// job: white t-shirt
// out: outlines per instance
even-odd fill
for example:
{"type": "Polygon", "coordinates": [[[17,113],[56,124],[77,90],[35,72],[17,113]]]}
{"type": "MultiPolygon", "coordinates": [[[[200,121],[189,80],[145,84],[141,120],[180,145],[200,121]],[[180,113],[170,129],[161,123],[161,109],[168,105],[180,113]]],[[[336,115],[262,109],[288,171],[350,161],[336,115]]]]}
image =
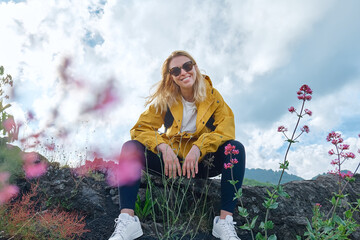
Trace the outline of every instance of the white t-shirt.
{"type": "Polygon", "coordinates": [[[181,128],[181,132],[183,132],[194,133],[196,130],[196,125],[197,109],[195,103],[196,102],[189,102],[182,98],[183,108],[183,116],[181,128]]]}

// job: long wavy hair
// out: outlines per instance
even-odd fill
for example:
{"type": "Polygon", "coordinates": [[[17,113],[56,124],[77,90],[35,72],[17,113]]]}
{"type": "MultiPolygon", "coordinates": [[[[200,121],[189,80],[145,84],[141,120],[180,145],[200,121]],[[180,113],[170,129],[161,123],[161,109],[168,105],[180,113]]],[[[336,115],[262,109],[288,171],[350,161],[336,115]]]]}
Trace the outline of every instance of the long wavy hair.
{"type": "Polygon", "coordinates": [[[168,106],[170,107],[180,99],[181,95],[180,87],[176,84],[169,72],[169,65],[172,59],[178,56],[183,56],[187,57],[194,63],[194,67],[196,72],[196,77],[195,82],[193,86],[194,92],[194,99],[196,104],[202,101],[206,98],[206,87],[204,78],[196,64],[195,60],[190,54],[185,51],[178,50],[171,53],[169,57],[165,60],[162,66],[162,79],[153,86],[156,87],[156,91],[148,97],[145,106],[153,103],[156,109],[156,111],[160,111],[161,114],[166,111],[168,106]]]}

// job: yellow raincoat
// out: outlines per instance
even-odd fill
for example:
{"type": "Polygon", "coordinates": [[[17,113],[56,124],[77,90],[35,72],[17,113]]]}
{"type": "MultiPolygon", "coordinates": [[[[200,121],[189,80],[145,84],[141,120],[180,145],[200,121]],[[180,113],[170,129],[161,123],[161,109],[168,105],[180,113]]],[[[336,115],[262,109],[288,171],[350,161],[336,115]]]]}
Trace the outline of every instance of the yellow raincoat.
{"type": "Polygon", "coordinates": [[[197,109],[196,130],[194,133],[180,132],[183,112],[183,106],[181,100],[171,106],[170,110],[174,118],[173,124],[165,133],[161,134],[157,131],[164,123],[165,112],[161,113],[156,111],[155,107],[151,104],[146,111],[142,113],[134,127],[130,131],[131,139],[139,141],[154,153],[158,153],[157,144],[165,143],[172,147],[175,154],[184,159],[191,148],[193,144],[199,147],[201,152],[200,159],[208,153],[217,151],[218,147],[227,141],[235,139],[235,128],[233,112],[225,102],[219,92],[212,86],[212,82],[208,76],[204,75],[207,91],[206,99],[202,102],[196,105],[197,109]],[[216,128],[213,132],[205,125],[211,116],[215,119],[213,124],[216,128]]]}

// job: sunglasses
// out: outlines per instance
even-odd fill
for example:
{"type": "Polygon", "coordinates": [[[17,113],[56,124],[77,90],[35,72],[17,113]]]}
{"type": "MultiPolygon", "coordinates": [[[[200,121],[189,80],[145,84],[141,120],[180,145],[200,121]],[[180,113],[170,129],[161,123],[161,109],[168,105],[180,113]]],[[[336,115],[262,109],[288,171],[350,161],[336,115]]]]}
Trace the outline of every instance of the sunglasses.
{"type": "Polygon", "coordinates": [[[191,71],[192,70],[194,65],[196,65],[191,61],[187,61],[189,62],[185,62],[181,67],[174,67],[169,70],[169,73],[174,76],[176,77],[180,75],[181,73],[181,69],[183,69],[187,72],[191,71]]]}

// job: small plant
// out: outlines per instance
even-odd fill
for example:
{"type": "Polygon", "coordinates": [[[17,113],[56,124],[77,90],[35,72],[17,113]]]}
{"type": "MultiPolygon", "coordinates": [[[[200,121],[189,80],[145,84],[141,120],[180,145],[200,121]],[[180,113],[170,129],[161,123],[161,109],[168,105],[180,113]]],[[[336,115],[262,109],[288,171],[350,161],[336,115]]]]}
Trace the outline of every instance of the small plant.
{"type": "Polygon", "coordinates": [[[38,209],[37,192],[38,185],[32,184],[30,191],[15,201],[0,206],[0,229],[11,239],[25,239],[23,240],[38,239],[40,240],[45,239],[76,239],[89,230],[84,229],[85,225],[84,221],[85,217],[81,217],[77,214],[72,212],[67,212],[59,209],[45,210],[38,209]]]}
{"type": "Polygon", "coordinates": [[[150,200],[152,221],[153,220],[156,234],[158,239],[194,239],[199,230],[205,222],[207,215],[207,196],[209,188],[208,180],[205,180],[204,189],[201,193],[201,196],[196,196],[192,194],[191,189],[194,183],[193,178],[188,179],[183,176],[176,178],[169,178],[164,175],[161,175],[161,186],[155,186],[151,180],[149,172],[145,172],[145,176],[148,186],[150,200]],[[158,224],[159,221],[162,224],[158,224]]]}
{"type": "MultiPolygon", "coordinates": [[[[269,220],[269,214],[270,210],[277,209],[279,204],[277,200],[280,196],[288,198],[290,197],[283,189],[281,185],[281,181],[285,171],[289,168],[289,162],[287,158],[290,148],[292,144],[298,142],[296,141],[304,132],[309,133],[309,128],[306,124],[301,128],[301,132],[296,136],[296,133],[299,126],[300,120],[306,115],[312,116],[312,112],[308,109],[304,109],[305,102],[311,100],[313,91],[311,89],[307,84],[302,85],[297,93],[298,97],[297,98],[302,101],[302,105],[299,112],[292,106],[287,110],[291,113],[296,113],[298,118],[296,124],[290,138],[284,133],[289,130],[284,126],[278,126],[278,132],[281,132],[286,138],[287,143],[288,141],[288,146],[284,157],[284,161],[280,163],[281,175],[278,184],[271,191],[267,190],[268,196],[264,201],[262,205],[266,208],[266,213],[264,221],[260,221],[259,227],[264,234],[264,235],[259,231],[254,238],[253,229],[255,228],[258,217],[259,216],[255,216],[251,221],[248,218],[249,214],[246,208],[245,209],[241,201],[242,193],[241,189],[235,189],[236,193],[234,198],[239,200],[241,206],[238,207],[239,215],[245,218],[246,223],[242,226],[240,228],[248,230],[251,232],[252,239],[263,240],[273,240],[277,239],[276,234],[269,236],[268,231],[274,228],[273,222],[269,220]]],[[[225,150],[225,154],[234,154],[233,150],[235,150],[233,146],[228,146],[228,150],[225,150]]],[[[231,169],[234,163],[234,161],[229,163],[224,165],[225,169],[229,168],[231,169]]],[[[230,182],[235,187],[236,182],[233,178],[230,182]]],[[[233,161],[232,157],[230,156],[231,161],[233,161]]]]}
{"type": "Polygon", "coordinates": [[[141,200],[139,195],[137,196],[137,200],[135,203],[135,207],[134,212],[135,210],[135,215],[137,215],[141,221],[145,220],[151,213],[154,202],[153,202],[151,197],[149,188],[146,188],[145,197],[144,201],[141,200]]]}
{"type": "MultiPolygon", "coordinates": [[[[353,173],[349,171],[344,173],[340,170],[345,161],[355,158],[355,154],[348,151],[350,147],[348,144],[344,144],[340,133],[333,132],[329,133],[326,140],[334,145],[334,149],[332,149],[328,152],[330,156],[335,156],[331,163],[336,169],[328,173],[338,176],[338,192],[334,194],[331,200],[332,207],[326,215],[321,212],[321,204],[317,203],[314,207],[312,221],[307,223],[307,230],[304,235],[309,239],[313,240],[324,239],[348,239],[349,236],[360,227],[360,225],[353,217],[355,213],[360,213],[360,199],[357,199],[357,202],[353,203],[347,203],[347,210],[342,212],[342,215],[339,215],[339,211],[342,205],[342,200],[348,196],[343,193],[345,188],[349,182],[354,181],[353,173]]],[[[360,162],[355,172],[359,169],[360,162]]],[[[299,236],[298,239],[302,239],[299,236]]],[[[360,154],[360,149],[358,151],[360,154]]]]}

